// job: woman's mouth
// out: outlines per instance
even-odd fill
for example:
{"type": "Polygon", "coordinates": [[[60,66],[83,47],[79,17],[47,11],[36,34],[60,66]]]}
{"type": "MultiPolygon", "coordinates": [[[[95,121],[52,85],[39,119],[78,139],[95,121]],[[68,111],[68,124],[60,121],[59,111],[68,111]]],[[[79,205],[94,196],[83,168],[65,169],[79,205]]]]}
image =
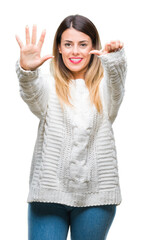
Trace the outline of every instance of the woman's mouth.
{"type": "Polygon", "coordinates": [[[75,64],[79,63],[84,59],[82,58],[69,58],[70,62],[71,62],[75,64]]]}

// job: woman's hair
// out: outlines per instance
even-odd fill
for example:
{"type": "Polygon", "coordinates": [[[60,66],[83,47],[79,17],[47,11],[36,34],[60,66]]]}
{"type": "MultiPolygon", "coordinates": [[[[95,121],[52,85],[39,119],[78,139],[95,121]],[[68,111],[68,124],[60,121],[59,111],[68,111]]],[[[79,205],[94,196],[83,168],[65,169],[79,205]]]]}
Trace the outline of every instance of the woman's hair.
{"type": "MultiPolygon", "coordinates": [[[[63,20],[59,26],[55,35],[53,46],[53,53],[54,57],[51,62],[51,67],[50,69],[55,79],[55,82],[56,92],[59,98],[61,104],[61,106],[63,102],[71,106],[73,105],[69,102],[68,95],[70,98],[69,83],[72,78],[73,80],[73,76],[71,72],[65,65],[63,61],[62,56],[59,52],[59,46],[61,42],[61,37],[63,32],[67,29],[72,27],[73,28],[88,35],[91,39],[92,41],[92,45],[94,49],[99,50],[101,49],[101,44],[99,35],[97,30],[94,24],[87,18],[83,16],[79,15],[72,15],[67,17],[63,20]]],[[[91,57],[88,66],[87,70],[84,77],[85,83],[87,87],[89,90],[89,92],[91,103],[95,104],[96,107],[99,113],[102,111],[102,105],[99,93],[99,85],[101,80],[103,76],[103,70],[100,59],[95,55],[91,53],[91,57]]]]}

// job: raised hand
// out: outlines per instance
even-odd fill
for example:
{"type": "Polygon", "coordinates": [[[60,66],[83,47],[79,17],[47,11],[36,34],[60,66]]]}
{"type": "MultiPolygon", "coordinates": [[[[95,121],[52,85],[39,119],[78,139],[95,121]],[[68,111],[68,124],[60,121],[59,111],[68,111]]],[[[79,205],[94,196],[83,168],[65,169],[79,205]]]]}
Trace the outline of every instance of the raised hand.
{"type": "Polygon", "coordinates": [[[33,25],[32,34],[31,40],[30,37],[29,28],[27,25],[25,29],[26,39],[26,45],[23,44],[23,43],[17,35],[16,34],[16,39],[20,47],[20,65],[23,69],[28,70],[34,70],[40,66],[46,61],[49,59],[55,57],[51,55],[47,55],[43,57],[40,56],[42,47],[44,42],[46,32],[47,31],[43,30],[40,38],[38,43],[36,44],[37,26],[35,25],[33,25]]]}
{"type": "Polygon", "coordinates": [[[99,56],[101,55],[105,55],[105,54],[113,52],[118,51],[118,50],[123,48],[123,43],[120,41],[112,41],[109,43],[105,44],[105,45],[104,49],[100,50],[101,51],[97,50],[93,50],[88,53],[91,54],[95,54],[99,56]]]}

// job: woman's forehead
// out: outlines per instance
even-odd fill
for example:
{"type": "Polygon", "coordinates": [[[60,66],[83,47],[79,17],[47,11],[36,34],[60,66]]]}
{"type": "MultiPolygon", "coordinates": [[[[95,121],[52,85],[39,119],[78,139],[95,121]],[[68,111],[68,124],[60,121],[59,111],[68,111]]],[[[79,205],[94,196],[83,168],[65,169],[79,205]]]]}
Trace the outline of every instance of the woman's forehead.
{"type": "Polygon", "coordinates": [[[89,36],[88,35],[73,28],[69,28],[65,30],[62,34],[61,39],[64,41],[89,41],[91,40],[89,36]]]}

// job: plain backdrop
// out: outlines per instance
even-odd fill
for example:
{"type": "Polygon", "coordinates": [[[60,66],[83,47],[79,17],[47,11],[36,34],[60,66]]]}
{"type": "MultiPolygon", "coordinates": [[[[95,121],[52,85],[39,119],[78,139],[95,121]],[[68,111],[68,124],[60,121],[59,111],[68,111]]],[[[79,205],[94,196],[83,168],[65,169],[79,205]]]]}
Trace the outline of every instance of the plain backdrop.
{"type": "MultiPolygon", "coordinates": [[[[0,164],[0,214],[1,222],[0,239],[27,240],[27,199],[29,187],[28,183],[31,163],[34,146],[36,139],[39,120],[36,116],[32,114],[27,106],[20,97],[18,80],[15,71],[15,63],[19,56],[19,47],[15,39],[15,34],[19,35],[23,42],[25,42],[25,26],[29,25],[31,31],[33,24],[37,24],[39,37],[43,29],[47,30],[45,41],[41,55],[52,54],[52,46],[54,35],[61,21],[67,16],[73,14],[79,14],[88,17],[96,26],[99,32],[101,38],[102,46],[109,41],[118,39],[124,42],[125,49],[128,62],[128,70],[125,87],[126,89],[124,98],[116,120],[113,125],[116,142],[119,170],[120,183],[122,195],[122,201],[121,205],[117,207],[116,215],[108,235],[108,240],[143,239],[142,226],[143,204],[143,126],[143,110],[142,106],[143,102],[143,63],[142,59],[143,51],[142,47],[143,41],[143,24],[142,4],[140,0],[133,1],[99,0],[101,1],[91,0],[86,1],[80,0],[64,1],[44,1],[28,0],[22,1],[15,0],[11,1],[5,1],[0,4],[0,90],[0,137],[1,155],[0,164]]],[[[49,65],[47,61],[43,66],[43,71],[48,71],[49,65]]],[[[68,240],[70,239],[70,234],[68,234],[68,240]]]]}

